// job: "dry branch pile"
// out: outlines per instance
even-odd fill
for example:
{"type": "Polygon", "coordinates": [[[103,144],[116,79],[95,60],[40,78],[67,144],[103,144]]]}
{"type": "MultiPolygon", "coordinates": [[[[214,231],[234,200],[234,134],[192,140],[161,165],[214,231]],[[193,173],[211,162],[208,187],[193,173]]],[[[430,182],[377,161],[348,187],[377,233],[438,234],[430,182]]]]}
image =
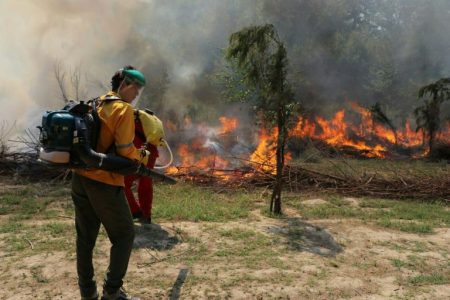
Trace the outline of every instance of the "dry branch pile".
{"type": "MultiPolygon", "coordinates": [[[[450,202],[450,174],[438,178],[424,175],[403,177],[398,175],[387,178],[376,173],[370,174],[363,174],[359,176],[338,176],[312,170],[297,166],[286,166],[284,173],[284,189],[293,192],[325,192],[336,193],[349,196],[364,196],[399,199],[442,200],[450,202]]],[[[197,184],[212,185],[222,188],[240,188],[263,187],[270,187],[274,184],[275,178],[274,174],[262,172],[248,167],[246,169],[228,170],[211,170],[205,173],[197,170],[185,169],[180,169],[176,177],[191,181],[197,184]]]]}
{"type": "Polygon", "coordinates": [[[29,129],[25,130],[23,135],[15,138],[17,139],[7,139],[16,124],[9,125],[6,121],[0,124],[0,176],[10,176],[15,178],[22,177],[35,181],[54,179],[64,176],[66,170],[59,168],[51,168],[37,161],[40,144],[38,136],[29,129]]]}
{"type": "Polygon", "coordinates": [[[404,178],[399,175],[389,178],[385,178],[376,174],[366,174],[360,177],[339,177],[309,170],[299,167],[288,167],[285,173],[286,184],[290,189],[295,191],[312,189],[315,190],[324,190],[352,196],[368,196],[386,198],[435,200],[440,199],[450,201],[450,175],[441,178],[420,176],[404,178]]]}
{"type": "MultiPolygon", "coordinates": [[[[397,174],[387,177],[377,173],[351,174],[342,173],[342,176],[313,170],[298,166],[286,166],[284,173],[284,190],[292,192],[321,192],[336,193],[349,196],[365,196],[385,198],[404,199],[439,200],[450,201],[450,174],[445,174],[441,176],[434,176],[423,174],[404,176],[397,174]]],[[[212,169],[206,171],[196,168],[179,168],[175,177],[201,185],[211,186],[221,189],[228,189],[262,187],[271,188],[275,181],[275,176],[269,172],[265,172],[247,165],[241,168],[224,170],[212,169]]],[[[0,157],[0,175],[7,176],[25,177],[31,180],[53,180],[65,177],[66,170],[59,168],[51,168],[37,162],[37,157],[35,153],[3,153],[0,157]]]]}
{"type": "Polygon", "coordinates": [[[0,155],[0,175],[5,176],[23,177],[32,180],[46,180],[58,178],[60,176],[65,173],[65,170],[60,168],[51,168],[42,164],[37,162],[37,154],[33,153],[25,153],[17,152],[15,153],[9,153],[0,155]]]}

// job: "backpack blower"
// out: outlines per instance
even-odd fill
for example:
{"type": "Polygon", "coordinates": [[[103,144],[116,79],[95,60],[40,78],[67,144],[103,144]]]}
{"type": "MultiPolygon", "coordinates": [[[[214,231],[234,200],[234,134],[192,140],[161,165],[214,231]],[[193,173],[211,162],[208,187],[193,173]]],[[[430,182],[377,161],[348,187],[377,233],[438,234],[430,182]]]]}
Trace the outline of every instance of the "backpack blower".
{"type": "Polygon", "coordinates": [[[83,100],[78,103],[72,101],[61,110],[53,111],[48,111],[43,115],[42,122],[42,126],[37,126],[40,130],[40,138],[41,147],[39,151],[39,161],[51,167],[78,168],[88,168],[99,169],[123,175],[136,175],[152,177],[153,179],[170,184],[174,184],[177,182],[174,178],[148,168],[145,165],[127,158],[110,153],[107,154],[95,152],[94,148],[97,144],[97,138],[100,131],[101,122],[96,109],[96,100],[90,100],[87,105],[83,100]]]}

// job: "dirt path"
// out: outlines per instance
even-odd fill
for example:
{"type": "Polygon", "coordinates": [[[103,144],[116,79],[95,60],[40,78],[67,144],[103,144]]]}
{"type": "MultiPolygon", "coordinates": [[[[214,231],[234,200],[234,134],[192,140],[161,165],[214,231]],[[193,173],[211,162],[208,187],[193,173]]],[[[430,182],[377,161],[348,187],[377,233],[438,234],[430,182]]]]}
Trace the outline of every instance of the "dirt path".
{"type": "MultiPolygon", "coordinates": [[[[450,284],[439,284],[439,271],[450,267],[448,258],[449,252],[450,228],[438,229],[431,235],[410,234],[369,225],[359,220],[322,220],[306,221],[293,210],[288,210],[286,219],[274,219],[263,216],[255,210],[248,219],[223,223],[211,222],[166,222],[156,225],[143,226],[136,224],[137,236],[126,279],[126,288],[145,299],[450,299],[450,284]],[[420,274],[435,274],[437,278],[427,278],[420,274]]],[[[58,222],[69,226],[69,233],[64,240],[58,240],[62,247],[43,247],[53,235],[31,232],[16,239],[7,233],[0,233],[1,280],[0,299],[78,299],[74,253],[73,220],[61,218],[58,222]]],[[[109,243],[103,231],[99,238],[95,253],[96,278],[100,286],[108,259],[109,243]]],[[[307,205],[315,205],[318,200],[311,199],[307,205]]]]}

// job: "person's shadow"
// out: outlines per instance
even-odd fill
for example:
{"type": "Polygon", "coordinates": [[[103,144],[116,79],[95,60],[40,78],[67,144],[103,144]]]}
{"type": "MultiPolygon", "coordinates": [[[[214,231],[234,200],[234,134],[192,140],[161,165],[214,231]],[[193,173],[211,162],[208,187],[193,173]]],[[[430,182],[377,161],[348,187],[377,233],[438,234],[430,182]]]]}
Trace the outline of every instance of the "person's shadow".
{"type": "Polygon", "coordinates": [[[181,238],[175,234],[172,235],[167,231],[157,224],[134,224],[135,232],[135,237],[133,245],[133,249],[145,248],[159,251],[172,249],[175,245],[181,242],[181,238]]]}
{"type": "MultiPolygon", "coordinates": [[[[133,249],[142,249],[142,248],[159,251],[163,251],[172,249],[175,245],[182,242],[182,239],[175,233],[171,235],[167,230],[163,229],[160,225],[156,224],[136,224],[136,222],[134,226],[135,230],[135,237],[133,245],[133,249]]],[[[176,300],[180,299],[181,291],[183,285],[187,277],[189,270],[185,268],[180,269],[180,270],[177,278],[173,285],[169,295],[170,300],[176,300]]]]}
{"type": "Polygon", "coordinates": [[[324,256],[334,256],[343,251],[343,248],[336,242],[331,234],[325,230],[317,226],[305,222],[298,218],[286,218],[286,225],[280,226],[271,226],[267,228],[267,231],[273,234],[277,234],[282,236],[285,238],[288,249],[299,251],[304,251],[324,256]]]}

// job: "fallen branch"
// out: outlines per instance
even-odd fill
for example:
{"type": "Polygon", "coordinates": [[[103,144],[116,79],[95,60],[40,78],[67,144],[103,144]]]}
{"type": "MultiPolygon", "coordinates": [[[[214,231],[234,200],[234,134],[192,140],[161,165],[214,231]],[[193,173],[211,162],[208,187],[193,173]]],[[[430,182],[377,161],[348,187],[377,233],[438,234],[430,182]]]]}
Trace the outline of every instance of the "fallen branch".
{"type": "Polygon", "coordinates": [[[34,249],[34,245],[33,244],[28,238],[24,237],[24,238],[29,244],[32,250],[34,249]]]}
{"type": "MultiPolygon", "coordinates": [[[[168,255],[162,258],[152,261],[145,263],[138,263],[137,266],[140,267],[145,267],[156,264],[157,263],[164,261],[168,259],[178,257],[188,252],[193,249],[188,249],[186,250],[181,252],[177,254],[172,255],[168,255]]],[[[152,255],[152,257],[156,257],[154,256],[152,255]]]]}

